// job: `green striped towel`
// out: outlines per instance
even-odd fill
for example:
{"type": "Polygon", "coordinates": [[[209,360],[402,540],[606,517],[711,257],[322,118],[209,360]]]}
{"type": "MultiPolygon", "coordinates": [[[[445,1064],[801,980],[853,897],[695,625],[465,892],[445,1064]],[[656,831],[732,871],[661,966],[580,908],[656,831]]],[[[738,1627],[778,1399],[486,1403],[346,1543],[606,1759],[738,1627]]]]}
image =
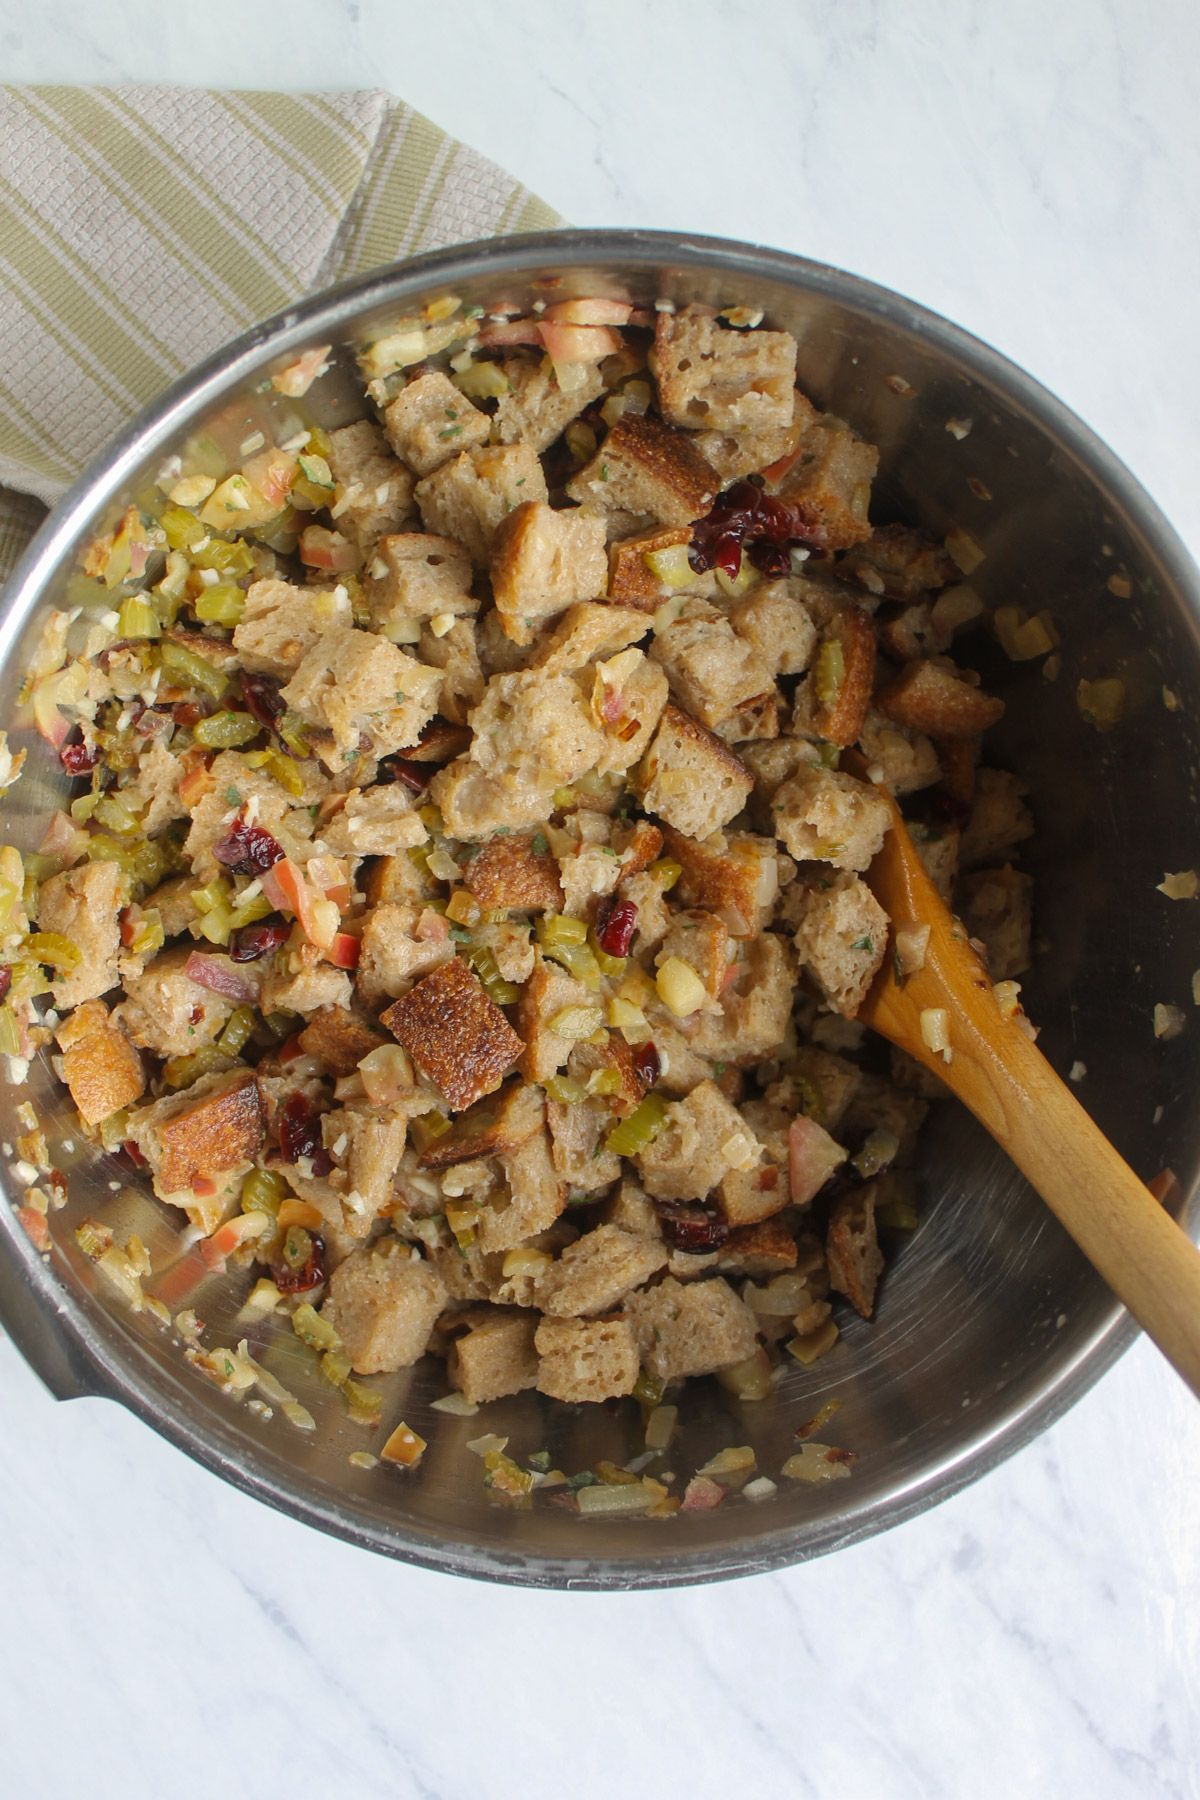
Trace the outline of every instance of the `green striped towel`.
{"type": "Polygon", "coordinates": [[[44,512],[105,442],[143,403],[207,353],[305,292],[449,243],[559,225],[562,220],[517,181],[384,91],[313,94],[222,92],[155,86],[102,88],[0,87],[0,582],[12,568],[44,512]]]}

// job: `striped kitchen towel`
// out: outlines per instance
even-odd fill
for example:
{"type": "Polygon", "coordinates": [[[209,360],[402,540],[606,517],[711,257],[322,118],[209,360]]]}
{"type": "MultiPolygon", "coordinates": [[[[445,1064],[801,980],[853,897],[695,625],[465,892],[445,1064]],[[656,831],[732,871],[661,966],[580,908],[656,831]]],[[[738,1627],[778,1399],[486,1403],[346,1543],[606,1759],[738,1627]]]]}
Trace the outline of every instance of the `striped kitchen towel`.
{"type": "Polygon", "coordinates": [[[384,91],[313,94],[222,92],[155,86],[104,88],[0,87],[0,581],[10,572],[41,516],[104,443],[145,401],[216,347],[308,291],[448,243],[560,225],[563,221],[517,181],[384,91]]]}

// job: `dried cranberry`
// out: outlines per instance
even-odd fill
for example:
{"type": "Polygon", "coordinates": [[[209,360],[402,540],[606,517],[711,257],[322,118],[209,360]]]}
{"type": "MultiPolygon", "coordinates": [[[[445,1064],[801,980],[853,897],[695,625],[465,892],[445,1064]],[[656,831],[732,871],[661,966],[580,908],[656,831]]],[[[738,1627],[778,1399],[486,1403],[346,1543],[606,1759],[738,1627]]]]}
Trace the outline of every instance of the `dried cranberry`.
{"type": "Polygon", "coordinates": [[[9,965],[0,965],[0,1002],[4,999],[10,989],[12,978],[12,971],[9,965]]]}
{"type": "Polygon", "coordinates": [[[98,760],[98,750],[84,741],[82,729],[77,725],[72,728],[59,751],[60,759],[66,772],[72,776],[80,776],[89,772],[95,767],[98,760]]]}
{"type": "Polygon", "coordinates": [[[327,1175],[333,1167],[332,1159],[322,1144],[320,1118],[302,1093],[296,1092],[289,1096],[283,1107],[278,1126],[281,1157],[285,1162],[295,1163],[305,1157],[311,1161],[313,1175],[319,1177],[327,1175]]]}
{"type": "Polygon", "coordinates": [[[294,1293],[306,1291],[320,1286],[325,1281],[325,1256],[323,1243],[320,1237],[313,1235],[311,1253],[302,1269],[292,1269],[283,1259],[271,1265],[272,1280],[282,1293],[294,1293]]]}
{"type": "Polygon", "coordinates": [[[286,941],[290,935],[291,927],[279,917],[275,916],[238,929],[231,934],[228,950],[229,959],[236,963],[251,962],[271,953],[286,941]]]}
{"type": "Polygon", "coordinates": [[[239,814],[226,836],[213,845],[212,852],[215,859],[235,874],[250,875],[261,874],[283,859],[285,853],[273,836],[262,827],[248,823],[243,814],[239,814]]]}
{"type": "Polygon", "coordinates": [[[624,957],[629,953],[630,945],[637,927],[638,917],[637,907],[634,903],[626,901],[618,904],[612,909],[604,923],[597,933],[597,940],[604,951],[613,957],[624,957]]]}
{"type": "Polygon", "coordinates": [[[196,702],[180,702],[174,704],[171,709],[174,722],[183,727],[191,729],[206,715],[203,707],[196,702]]]}
{"type": "Polygon", "coordinates": [[[819,520],[803,503],[788,503],[764,493],[748,481],[738,482],[719,496],[708,514],[693,525],[689,557],[692,568],[699,572],[717,567],[732,579],[739,573],[744,542],[751,560],[761,571],[773,574],[786,573],[790,567],[788,546],[796,543],[819,549],[824,541],[819,520]]]}
{"type": "Polygon", "coordinates": [[[672,1248],[692,1254],[703,1254],[716,1250],[725,1244],[729,1235],[729,1227],[725,1220],[707,1212],[701,1206],[671,1201],[655,1201],[655,1209],[659,1219],[664,1239],[672,1248]]]}
{"type": "Polygon", "coordinates": [[[273,729],[286,710],[286,704],[282,697],[279,684],[268,676],[243,671],[241,677],[242,692],[246,709],[256,721],[266,729],[273,729]]]}
{"type": "Polygon", "coordinates": [[[382,759],[378,765],[377,782],[381,784],[390,783],[401,783],[414,793],[423,793],[435,771],[432,766],[424,766],[398,755],[391,755],[382,759]]]}
{"type": "Polygon", "coordinates": [[[661,1060],[655,1044],[651,1039],[633,1048],[632,1056],[633,1070],[640,1085],[645,1091],[654,1086],[661,1073],[661,1060]]]}

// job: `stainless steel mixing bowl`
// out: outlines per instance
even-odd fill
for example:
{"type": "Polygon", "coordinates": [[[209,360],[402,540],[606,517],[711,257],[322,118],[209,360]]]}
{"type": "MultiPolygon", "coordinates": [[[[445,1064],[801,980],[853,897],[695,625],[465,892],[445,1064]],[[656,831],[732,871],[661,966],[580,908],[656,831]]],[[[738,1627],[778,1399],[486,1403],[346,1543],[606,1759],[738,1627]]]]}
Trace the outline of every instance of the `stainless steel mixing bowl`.
{"type": "MultiPolygon", "coordinates": [[[[13,719],[18,688],[46,608],[62,598],[79,542],[145,485],[166,457],[216,411],[252,396],[265,373],[312,344],[352,345],[358,334],[449,291],[471,302],[532,301],[538,278],[561,276],[564,292],[750,304],[798,337],[800,385],[882,449],[873,516],[969,530],[988,552],[972,579],[985,601],[1051,609],[1062,630],[1062,674],[1048,682],[1037,663],[1011,664],[978,632],[968,654],[1009,704],[988,753],[1030,781],[1039,830],[1023,862],[1036,876],[1037,963],[1022,995],[1057,1069],[1087,1064],[1081,1097],[1122,1153],[1146,1179],[1170,1162],[1190,1206],[1200,1165],[1200,1030],[1159,1044],[1150,1023],[1155,1002],[1191,1003],[1190,913],[1154,893],[1163,872],[1191,861],[1200,704],[1200,584],[1181,543],[1128,472],[1076,418],[1019,369],[954,326],[890,292],[817,264],[755,247],[665,234],[571,232],[474,245],[427,256],[303,303],[238,340],[149,406],[90,468],[47,521],[10,590],[0,633],[0,719],[13,719]],[[1120,675],[1129,693],[1123,725],[1104,737],[1083,723],[1074,697],[1080,676],[1120,675]],[[1113,574],[1129,576],[1129,598],[1106,585],[1113,574]],[[970,418],[965,439],[946,422],[970,418]],[[1181,705],[1164,709],[1164,681],[1181,705]]],[[[528,1511],[490,1503],[465,1442],[486,1428],[509,1436],[518,1454],[546,1447],[564,1470],[632,1457],[643,1447],[637,1406],[570,1408],[529,1393],[462,1420],[428,1410],[446,1382],[432,1361],[383,1380],[386,1424],[402,1416],[431,1442],[418,1474],[352,1466],[347,1456],[369,1442],[287,1332],[266,1359],[318,1418],[315,1435],[255,1415],[184,1363],[178,1342],[146,1316],[132,1317],[74,1245],[73,1228],[88,1214],[143,1236],[157,1268],[170,1261],[180,1219],[73,1138],[70,1110],[43,1059],[23,1092],[0,1092],[0,1140],[16,1139],[15,1104],[32,1095],[70,1172],[70,1202],[52,1216],[53,1249],[39,1258],[7,1207],[0,1207],[0,1319],[56,1396],[102,1395],[120,1401],[207,1467],[294,1516],[377,1551],[450,1572],[542,1586],[645,1587],[749,1574],[824,1553],[897,1523],[963,1487],[1019,1448],[1067,1409],[1131,1342],[1133,1325],[1005,1157],[957,1105],[936,1108],[923,1138],[923,1221],[885,1276],[875,1322],[844,1318],[840,1345],[812,1369],[791,1368],[771,1400],[742,1404],[709,1380],[687,1386],[671,1466],[690,1472],[722,1445],[750,1443],[771,1475],[795,1447],[793,1430],[830,1397],[843,1402],[829,1435],[858,1454],[851,1479],[817,1487],[783,1481],[773,1499],[656,1521],[578,1517],[539,1498],[528,1511]]],[[[30,765],[2,811],[4,836],[29,848],[63,784],[40,738],[18,729],[30,765]]],[[[191,1298],[208,1324],[206,1343],[236,1342],[234,1281],[213,1280],[191,1298]]],[[[364,409],[348,373],[323,400],[326,422],[346,422],[364,409]]]]}

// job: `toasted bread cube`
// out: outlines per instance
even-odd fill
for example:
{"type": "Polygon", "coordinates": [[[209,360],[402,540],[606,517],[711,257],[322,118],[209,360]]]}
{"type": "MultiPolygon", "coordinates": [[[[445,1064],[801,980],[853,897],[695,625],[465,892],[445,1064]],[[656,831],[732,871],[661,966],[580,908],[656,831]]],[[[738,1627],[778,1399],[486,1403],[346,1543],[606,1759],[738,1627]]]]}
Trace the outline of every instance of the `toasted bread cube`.
{"type": "Polygon", "coordinates": [[[690,909],[675,914],[654,960],[659,969],[671,958],[685,962],[699,977],[709,997],[705,1011],[719,1012],[718,1001],[730,963],[728,930],[723,920],[702,909],[690,909]]]}
{"type": "Polygon", "coordinates": [[[192,980],[185,971],[193,945],[163,950],[146,964],[140,975],[126,975],[124,1001],[114,1010],[113,1021],[123,1029],[136,1045],[162,1057],[185,1056],[216,1039],[234,1010],[235,1001],[192,980]]]}
{"type": "Polygon", "coordinates": [[[646,635],[651,626],[649,620],[634,608],[585,601],[572,605],[550,635],[529,658],[529,667],[554,674],[574,672],[595,661],[611,659],[646,635]]]}
{"type": "Polygon", "coordinates": [[[665,854],[682,865],[673,897],[686,907],[701,907],[721,918],[734,938],[756,937],[769,922],[779,890],[778,861],[775,841],[743,831],[726,834],[723,847],[699,843],[668,826],[663,835],[665,854]]]}
{"type": "Polygon", "coordinates": [[[986,948],[988,972],[992,982],[1010,979],[1027,971],[1031,963],[1031,926],[1032,878],[1007,865],[1002,868],[977,871],[965,877],[963,884],[963,919],[972,937],[982,940],[986,948]]]}
{"type": "Polygon", "coordinates": [[[961,833],[954,827],[929,827],[914,821],[910,826],[910,833],[919,858],[946,905],[950,904],[959,869],[961,833]]]}
{"type": "Polygon", "coordinates": [[[443,1282],[431,1264],[412,1254],[396,1240],[351,1253],[332,1274],[328,1296],[320,1309],[320,1316],[334,1327],[356,1374],[386,1373],[410,1366],[424,1353],[434,1322],[448,1299],[443,1282]]]}
{"type": "Polygon", "coordinates": [[[554,511],[543,501],[529,500],[517,506],[497,527],[492,543],[491,576],[495,604],[506,634],[517,644],[530,644],[544,621],[562,613],[571,605],[603,595],[607,580],[604,520],[579,508],[554,511]]]}
{"type": "Polygon", "coordinates": [[[919,660],[911,662],[874,696],[877,709],[894,722],[937,738],[967,738],[990,727],[1004,715],[1005,702],[985,693],[961,678],[942,662],[919,660]]]}
{"type": "Polygon", "coordinates": [[[685,1284],[669,1276],[657,1286],[634,1294],[627,1303],[627,1314],[636,1336],[641,1360],[648,1373],[664,1381],[711,1373],[752,1356],[759,1343],[754,1315],[722,1277],[685,1284]]]}
{"type": "Polygon", "coordinates": [[[559,912],[563,910],[562,891],[557,864],[545,838],[531,833],[520,833],[498,838],[480,846],[463,867],[463,881],[480,906],[486,911],[513,908],[540,912],[559,912]]]}
{"type": "Polygon", "coordinates": [[[510,385],[509,393],[500,395],[494,419],[495,434],[500,444],[525,444],[538,452],[548,449],[576,417],[605,391],[599,363],[574,364],[557,371],[549,356],[535,362],[512,358],[501,365],[510,385]]]}
{"type": "Polygon", "coordinates": [[[410,472],[389,453],[382,432],[372,421],[363,419],[330,433],[327,462],[340,491],[337,503],[337,528],[355,544],[364,560],[370,557],[378,541],[387,534],[398,531],[413,512],[413,478],[410,472]]]}
{"type": "Polygon", "coordinates": [[[701,599],[689,600],[677,619],[656,633],[648,654],[665,669],[675,701],[689,714],[711,728],[754,699],[773,692],[775,680],[771,666],[750,643],[737,635],[725,615],[701,599]]]}
{"type": "Polygon", "coordinates": [[[466,1161],[510,1154],[542,1130],[546,1119],[545,1095],[539,1087],[514,1079],[492,1099],[484,1099],[455,1120],[453,1130],[433,1140],[418,1159],[420,1169],[445,1167],[466,1161]]]}
{"type": "Polygon", "coordinates": [[[362,1222],[365,1236],[365,1226],[392,1197],[394,1178],[406,1145],[407,1113],[402,1109],[366,1109],[361,1101],[322,1115],[321,1126],[323,1143],[339,1170],[344,1170],[347,1184],[345,1208],[362,1222]]]}
{"type": "Polygon", "coordinates": [[[878,449],[861,441],[844,421],[810,407],[807,420],[795,419],[804,428],[788,463],[766,486],[788,504],[801,504],[828,550],[846,549],[872,533],[868,515],[871,485],[878,466],[878,449]]]}
{"type": "Polygon", "coordinates": [[[547,1314],[554,1317],[585,1317],[612,1310],[632,1291],[665,1266],[669,1256],[663,1243],[643,1234],[632,1234],[613,1224],[601,1224],[564,1249],[560,1258],[541,1274],[536,1285],[536,1304],[547,1314]]]}
{"type": "Polygon", "coordinates": [[[839,563],[839,575],[855,579],[871,592],[881,597],[908,602],[918,601],[922,594],[960,580],[960,571],[945,549],[922,532],[900,525],[877,526],[867,538],[851,548],[839,563]]]}
{"type": "Polygon", "coordinates": [[[543,1082],[567,1064],[573,1041],[560,1037],[550,1029],[549,1021],[565,1009],[591,1006],[594,1002],[588,989],[553,963],[543,960],[539,950],[533,973],[525,985],[518,1003],[517,1025],[524,1044],[520,1070],[528,1082],[543,1082]]]}
{"type": "Polygon", "coordinates": [[[772,1218],[733,1229],[720,1253],[717,1266],[723,1271],[730,1270],[752,1278],[762,1278],[796,1267],[798,1259],[795,1237],[780,1218],[772,1218]]]}
{"type": "Polygon", "coordinates": [[[917,1091],[898,1087],[884,1076],[864,1073],[847,1106],[842,1122],[842,1135],[850,1139],[878,1130],[895,1136],[899,1144],[892,1167],[905,1168],[914,1161],[920,1128],[929,1111],[927,1102],[917,1091]]]}
{"type": "Polygon", "coordinates": [[[608,595],[613,602],[625,607],[631,607],[653,614],[672,590],[654,571],[647,558],[663,551],[689,544],[692,534],[690,525],[672,527],[658,527],[612,543],[608,548],[609,568],[608,595]]]}
{"type": "Polygon", "coordinates": [[[801,769],[824,766],[819,744],[807,737],[783,736],[772,741],[745,744],[738,753],[753,778],[754,788],[747,808],[756,829],[774,837],[775,827],[772,803],[780,787],[801,769]]]}
{"type": "Polygon", "coordinates": [[[380,541],[367,586],[372,630],[387,635],[389,627],[400,620],[425,620],[441,616],[473,614],[480,604],[470,593],[473,576],[471,561],[463,547],[449,538],[418,532],[389,535],[380,541]]]}
{"type": "Polygon", "coordinates": [[[709,511],[719,489],[719,479],[687,436],[644,415],[622,414],[590,461],[574,477],[566,489],[572,499],[606,513],[628,512],[649,517],[668,527],[687,525],[709,511]]]}
{"type": "Polygon", "coordinates": [[[566,1201],[566,1189],[555,1170],[547,1133],[543,1130],[534,1134],[514,1150],[500,1157],[507,1192],[493,1197],[481,1211],[477,1230],[480,1249],[485,1254],[509,1250],[549,1229],[562,1211],[566,1201]]]}
{"type": "Polygon", "coordinates": [[[669,703],[663,709],[658,729],[641,765],[644,807],[689,837],[702,840],[726,825],[743,808],[754,781],[744,764],[714,735],[669,703]]]}
{"type": "Polygon", "coordinates": [[[534,1342],[539,1320],[534,1312],[496,1308],[472,1315],[470,1329],[451,1343],[447,1359],[447,1377],[471,1404],[484,1404],[537,1386],[539,1359],[534,1342]]]}
{"type": "Polygon", "coordinates": [[[668,1103],[666,1121],[653,1141],[633,1160],[637,1163],[644,1188],[653,1199],[701,1200],[718,1187],[731,1168],[752,1165],[760,1151],[754,1133],[712,1080],[704,1080],[682,1101],[668,1103]]]}
{"type": "Polygon", "coordinates": [[[111,1025],[101,1002],[88,1002],[73,1015],[69,1023],[81,1022],[78,1034],[65,1044],[62,1057],[62,1077],[83,1120],[93,1126],[141,1098],[147,1081],[140,1056],[123,1030],[111,1025]],[[95,1017],[80,1019],[95,1006],[95,1017]]]}
{"type": "Polygon", "coordinates": [[[841,1196],[834,1205],[827,1230],[826,1256],[831,1286],[847,1297],[861,1316],[870,1318],[872,1312],[876,1287],[884,1266],[884,1259],[878,1245],[875,1221],[875,1209],[878,1198],[875,1183],[867,1183],[841,1196]]]}
{"type": "Polygon", "coordinates": [[[760,329],[742,331],[726,327],[715,319],[687,308],[675,314],[659,313],[656,324],[654,366],[662,414],[670,423],[689,428],[736,432],[783,428],[791,423],[797,347],[790,333],[760,329]]]}
{"type": "Polygon", "coordinates": [[[618,1033],[609,1033],[603,1043],[577,1042],[573,1048],[568,1063],[569,1074],[584,1085],[597,1070],[608,1070],[616,1074],[620,1083],[619,1089],[604,1094],[605,1103],[619,1117],[625,1117],[634,1111],[644,1097],[649,1085],[639,1072],[633,1047],[618,1033]]]}
{"type": "Polygon", "coordinates": [[[450,458],[488,440],[490,429],[490,418],[475,407],[443,371],[431,370],[412,379],[384,412],[384,429],[397,456],[420,477],[427,476],[450,458]]]}
{"type": "Polygon", "coordinates": [[[553,787],[537,779],[537,771],[531,768],[521,777],[508,770],[495,774],[484,771],[470,756],[461,756],[439,771],[430,784],[429,796],[442,812],[447,834],[459,840],[479,839],[549,821],[553,810],[553,787]]]}
{"type": "Polygon", "coordinates": [[[769,1158],[749,1170],[731,1170],[722,1182],[719,1196],[721,1213],[734,1229],[747,1229],[772,1218],[790,1204],[790,1193],[785,1155],[783,1164],[769,1158]]]}
{"type": "Polygon", "coordinates": [[[299,1036],[300,1047],[306,1055],[318,1057],[329,1072],[339,1078],[352,1074],[364,1057],[389,1041],[386,1035],[344,1006],[319,1009],[299,1036]]]}
{"type": "MultiPolygon", "coordinates": [[[[226,750],[216,757],[209,772],[213,784],[192,809],[191,824],[183,850],[196,878],[191,888],[226,872],[213,855],[213,846],[226,836],[239,808],[252,806],[255,822],[271,834],[291,860],[304,863],[312,853],[313,817],[306,802],[317,799],[322,791],[307,785],[304,794],[295,798],[262,769],[249,768],[243,756],[226,750]]],[[[304,780],[314,763],[295,765],[304,780]]]]}
{"type": "Polygon", "coordinates": [[[429,624],[424,625],[416,650],[418,661],[442,671],[442,686],[439,707],[446,720],[465,727],[473,709],[483,698],[485,683],[476,643],[476,628],[473,620],[464,617],[455,619],[448,629],[438,635],[429,624]]]}
{"type": "Polygon", "coordinates": [[[305,655],[288,685],[282,691],[283,700],[310,723],[330,729],[341,752],[357,752],[361,736],[367,736],[376,756],[412,744],[437,710],[442,682],[440,673],[418,662],[385,639],[354,628],[340,628],[325,635],[305,655]]]}
{"type": "Polygon", "coordinates": [[[577,684],[570,676],[535,669],[493,676],[483,699],[473,716],[472,758],[487,774],[523,776],[531,785],[550,786],[566,785],[597,764],[607,747],[605,738],[577,684]]]}
{"type": "Polygon", "coordinates": [[[624,1317],[589,1320],[543,1318],[537,1329],[535,1343],[540,1359],[537,1390],[551,1397],[573,1403],[604,1400],[631,1393],[639,1376],[639,1358],[633,1330],[624,1317]]]}
{"type": "Polygon", "coordinates": [[[160,738],[156,738],[142,751],[134,790],[137,796],[143,833],[148,836],[155,835],[172,820],[186,816],[188,809],[179,796],[179,785],[185,767],[160,738]]]}
{"type": "Polygon", "coordinates": [[[183,1092],[167,1096],[130,1115],[129,1134],[151,1166],[156,1194],[165,1199],[190,1189],[198,1179],[213,1180],[248,1165],[262,1149],[265,1135],[265,1113],[253,1073],[242,1071],[204,1076],[183,1092]]]}
{"type": "Polygon", "coordinates": [[[860,607],[845,607],[835,614],[824,630],[814,672],[804,684],[814,728],[819,736],[843,748],[855,743],[861,732],[870,706],[875,673],[876,644],[873,626],[869,615],[860,607]],[[836,651],[840,655],[841,675],[831,696],[823,696],[818,688],[826,655],[836,651]]]}
{"type": "Polygon", "coordinates": [[[1027,785],[1017,776],[1006,771],[981,769],[977,772],[975,801],[959,846],[961,862],[966,866],[992,861],[1008,855],[1017,844],[1031,835],[1034,829],[1033,817],[1022,799],[1028,791],[1027,785]]]}
{"type": "Polygon", "coordinates": [[[352,607],[347,589],[339,586],[331,590],[297,587],[281,579],[269,578],[256,581],[247,590],[242,618],[234,628],[233,643],[243,666],[252,672],[265,673],[285,680],[294,675],[308,651],[329,632],[352,625],[352,607]]]}
{"type": "Polygon", "coordinates": [[[620,1157],[604,1148],[604,1139],[614,1124],[614,1112],[602,1101],[587,1099],[569,1105],[551,1101],[547,1104],[547,1121],[551,1137],[554,1166],[559,1177],[570,1189],[582,1193],[607,1189],[620,1177],[620,1157]]]}
{"type": "Polygon", "coordinates": [[[381,1023],[396,1037],[427,1077],[437,1085],[453,1108],[460,1111],[496,1088],[524,1050],[523,1043],[465,962],[454,956],[421,980],[381,1015],[381,1023]]]}
{"type": "Polygon", "coordinates": [[[801,967],[813,979],[829,1004],[846,1018],[854,1018],[886,954],[889,940],[889,918],[864,881],[847,870],[828,878],[819,877],[804,884],[804,909],[794,940],[801,967]]]}
{"type": "Polygon", "coordinates": [[[306,1017],[330,1006],[348,1007],[353,994],[351,979],[344,971],[327,962],[303,966],[297,970],[272,970],[263,980],[260,1004],[265,1015],[277,1010],[298,1013],[306,1017]]]}
{"type": "Polygon", "coordinates": [[[802,673],[810,665],[817,643],[817,630],[803,603],[789,591],[785,581],[766,581],[758,584],[729,614],[734,631],[755,651],[774,677],[802,673]]]}
{"type": "Polygon", "coordinates": [[[520,985],[529,980],[535,965],[535,947],[532,941],[532,927],[528,922],[518,919],[499,919],[489,923],[485,922],[473,927],[473,936],[477,944],[491,952],[501,979],[520,985]]]}
{"type": "Polygon", "coordinates": [[[788,1062],[788,1073],[767,1089],[767,1101],[779,1103],[792,1113],[803,1111],[832,1133],[837,1132],[849,1107],[862,1085],[863,1075],[857,1067],[837,1054],[815,1045],[801,1045],[788,1062]]]}
{"type": "Polygon", "coordinates": [[[417,863],[405,852],[398,855],[381,857],[365,865],[356,878],[369,906],[392,905],[415,905],[419,908],[429,900],[439,897],[442,890],[435,877],[430,875],[423,862],[417,863]]]}
{"type": "Polygon", "coordinates": [[[322,827],[322,838],[328,849],[338,856],[393,855],[425,842],[428,833],[415,807],[413,798],[401,782],[363,790],[350,789],[343,806],[322,827]]]}
{"type": "Polygon", "coordinates": [[[840,869],[865,870],[881,847],[892,816],[887,798],[869,784],[841,772],[819,767],[803,768],[779,787],[772,803],[776,832],[790,854],[799,861],[820,860],[840,869]]]}
{"type": "Polygon", "coordinates": [[[77,967],[60,975],[51,985],[55,1007],[64,1012],[109,991],[118,981],[117,957],[120,945],[119,914],[123,901],[120,872],[115,863],[92,862],[50,877],[39,887],[37,905],[37,929],[42,933],[65,936],[81,954],[77,967]]]}
{"type": "Polygon", "coordinates": [[[180,935],[200,915],[192,896],[198,884],[196,878],[190,874],[170,878],[149,894],[142,904],[145,910],[154,910],[159,913],[165,937],[169,939],[180,935]]]}
{"type": "Polygon", "coordinates": [[[811,405],[802,393],[793,390],[789,397],[788,415],[786,423],[733,432],[717,429],[702,430],[696,433],[695,444],[718,474],[723,489],[752,473],[769,474],[773,467],[791,457],[806,429],[812,412],[811,405]]]}
{"type": "Polygon", "coordinates": [[[794,959],[785,941],[776,932],[766,931],[749,943],[744,958],[737,966],[737,980],[723,992],[718,1013],[699,1015],[690,1034],[691,1047],[701,1057],[743,1068],[772,1053],[784,1036],[793,1006],[796,973],[794,959]]]}
{"type": "Polygon", "coordinates": [[[940,779],[941,771],[936,750],[930,739],[922,733],[894,724],[873,708],[866,714],[858,741],[858,747],[869,764],[877,770],[877,780],[895,797],[930,786],[940,779]]]}
{"type": "Polygon", "coordinates": [[[536,452],[525,444],[485,447],[462,453],[417,483],[416,496],[427,531],[458,540],[467,550],[476,569],[485,570],[489,567],[495,533],[503,518],[523,502],[548,500],[545,478],[536,452]]]}

